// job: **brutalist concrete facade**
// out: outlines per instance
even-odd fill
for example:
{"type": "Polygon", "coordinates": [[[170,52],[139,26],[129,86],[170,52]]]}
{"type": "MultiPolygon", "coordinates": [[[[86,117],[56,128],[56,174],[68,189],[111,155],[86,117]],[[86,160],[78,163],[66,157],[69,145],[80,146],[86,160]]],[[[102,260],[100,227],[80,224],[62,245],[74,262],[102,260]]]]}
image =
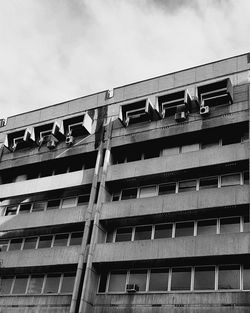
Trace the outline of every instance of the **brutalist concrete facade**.
{"type": "Polygon", "coordinates": [[[106,91],[11,117],[0,128],[0,194],[1,222],[0,257],[1,263],[0,312],[23,313],[67,313],[85,312],[102,313],[160,313],[165,312],[186,313],[231,312],[244,313],[250,311],[250,233],[249,204],[249,126],[250,58],[249,53],[106,91]]]}

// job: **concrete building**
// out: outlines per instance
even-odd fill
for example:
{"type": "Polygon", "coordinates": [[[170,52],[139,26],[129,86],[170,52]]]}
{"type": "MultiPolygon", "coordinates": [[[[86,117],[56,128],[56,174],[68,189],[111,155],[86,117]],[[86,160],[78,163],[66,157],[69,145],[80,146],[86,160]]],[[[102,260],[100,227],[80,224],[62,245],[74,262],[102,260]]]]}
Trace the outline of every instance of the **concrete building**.
{"type": "Polygon", "coordinates": [[[250,53],[154,78],[10,117],[0,128],[0,202],[1,262],[0,313],[84,313],[170,313],[250,312],[250,242],[249,201],[249,109],[250,87],[250,53]]]}

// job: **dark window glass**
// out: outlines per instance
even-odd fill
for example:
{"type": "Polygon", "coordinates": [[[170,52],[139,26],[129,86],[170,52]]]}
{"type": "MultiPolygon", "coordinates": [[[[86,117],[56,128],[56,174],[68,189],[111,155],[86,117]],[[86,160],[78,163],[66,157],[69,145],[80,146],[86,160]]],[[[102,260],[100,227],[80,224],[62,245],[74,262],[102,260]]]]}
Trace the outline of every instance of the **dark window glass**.
{"type": "Polygon", "coordinates": [[[135,284],[139,287],[139,291],[145,291],[146,289],[147,271],[145,270],[132,270],[130,271],[129,280],[129,284],[135,284]]]}
{"type": "Polygon", "coordinates": [[[76,233],[72,233],[71,236],[69,245],[71,246],[74,245],[81,245],[82,241],[83,233],[81,232],[74,232],[76,233]]]}
{"type": "Polygon", "coordinates": [[[175,193],[176,189],[176,183],[168,183],[164,184],[160,184],[159,187],[159,195],[170,194],[175,193]]]}
{"type": "Polygon", "coordinates": [[[47,275],[45,284],[44,293],[57,293],[58,291],[60,279],[61,274],[51,274],[47,275]]]}
{"type": "Polygon", "coordinates": [[[23,239],[11,239],[9,247],[9,251],[14,250],[20,250],[21,248],[23,239]]]}
{"type": "Polygon", "coordinates": [[[199,187],[200,191],[202,189],[213,188],[217,188],[218,186],[218,177],[208,177],[206,178],[200,178],[199,187]]]}
{"type": "Polygon", "coordinates": [[[55,237],[53,245],[54,247],[59,246],[67,246],[67,245],[69,234],[58,234],[56,235],[55,236],[55,237]]]}
{"type": "Polygon", "coordinates": [[[41,293],[44,279],[44,276],[42,275],[32,275],[29,282],[28,289],[27,293],[30,294],[39,294],[41,293]]]}
{"type": "Polygon", "coordinates": [[[78,197],[78,204],[76,205],[83,205],[88,203],[89,202],[90,194],[84,194],[86,195],[82,195],[78,197]]]}
{"type": "Polygon", "coordinates": [[[53,237],[49,235],[47,236],[41,236],[39,239],[38,248],[49,248],[51,247],[52,239],[53,237]]]}
{"type": "Polygon", "coordinates": [[[168,278],[169,270],[167,269],[152,269],[150,275],[149,291],[167,291],[168,289],[168,278]]]}
{"type": "Polygon", "coordinates": [[[144,240],[151,239],[152,230],[152,226],[139,226],[135,228],[135,233],[134,240],[144,240]]]}
{"type": "Polygon", "coordinates": [[[223,135],[222,140],[222,145],[226,145],[230,144],[239,143],[241,142],[241,134],[240,134],[236,132],[234,133],[231,132],[228,134],[223,135]]]}
{"type": "Polygon", "coordinates": [[[250,267],[248,266],[244,266],[243,271],[243,289],[246,290],[250,290],[250,267]]]}
{"type": "Polygon", "coordinates": [[[204,135],[204,137],[201,144],[201,149],[203,149],[215,147],[219,145],[219,139],[211,136],[207,136],[205,137],[204,135]]]}
{"type": "Polygon", "coordinates": [[[59,209],[60,205],[60,199],[56,199],[58,200],[49,200],[47,206],[47,210],[55,209],[59,209]]]}
{"type": "Polygon", "coordinates": [[[216,234],[217,222],[216,220],[201,220],[197,222],[197,235],[203,235],[216,234]]]}
{"type": "Polygon", "coordinates": [[[12,277],[1,277],[1,286],[0,293],[3,294],[10,294],[13,281],[14,278],[12,277]]]}
{"type": "Polygon", "coordinates": [[[52,176],[53,172],[53,169],[51,165],[50,166],[48,165],[43,165],[42,167],[41,165],[40,176],[41,177],[43,177],[52,176]]]}
{"type": "Polygon", "coordinates": [[[162,225],[157,225],[155,226],[155,230],[154,239],[165,238],[171,238],[172,236],[172,226],[173,228],[172,224],[160,224],[162,225]]]}
{"type": "Polygon", "coordinates": [[[69,172],[79,171],[82,170],[83,166],[83,161],[75,160],[75,162],[72,162],[69,167],[69,172]]]}
{"type": "Polygon", "coordinates": [[[36,248],[37,238],[38,237],[34,237],[30,238],[26,238],[24,239],[24,243],[23,250],[30,249],[34,249],[36,248]]]}
{"type": "Polygon", "coordinates": [[[19,210],[19,214],[28,213],[30,212],[32,204],[30,203],[24,203],[26,204],[21,204],[19,210]]]}
{"type": "Polygon", "coordinates": [[[142,156],[142,153],[140,151],[136,151],[137,150],[133,151],[130,151],[127,156],[127,162],[129,162],[141,160],[142,156]]]}
{"type": "Polygon", "coordinates": [[[117,193],[113,193],[112,200],[113,201],[119,201],[120,199],[120,192],[115,192],[117,193]]]}
{"type": "Polygon", "coordinates": [[[67,208],[72,208],[76,206],[76,202],[77,198],[75,197],[71,197],[73,198],[67,198],[62,200],[62,205],[61,207],[62,209],[67,208]]]}
{"type": "Polygon", "coordinates": [[[121,200],[132,199],[136,198],[137,196],[137,188],[132,188],[128,189],[123,189],[122,192],[121,200]]]}
{"type": "Polygon", "coordinates": [[[250,215],[247,215],[243,217],[244,224],[243,227],[243,231],[245,232],[249,232],[250,230],[250,215]]]}
{"type": "Polygon", "coordinates": [[[12,215],[16,215],[17,211],[17,206],[10,206],[6,208],[6,212],[5,215],[8,216],[12,215]]]}
{"type": "Polygon", "coordinates": [[[220,232],[221,234],[228,233],[232,233],[239,232],[240,230],[240,217],[232,217],[228,218],[221,218],[220,221],[220,232]]]}
{"type": "Polygon", "coordinates": [[[7,251],[9,240],[0,240],[0,252],[2,252],[7,251]]]}
{"type": "Polygon", "coordinates": [[[191,278],[191,268],[173,268],[172,270],[171,289],[171,290],[175,291],[176,290],[190,290],[191,278]]]}
{"type": "Polygon", "coordinates": [[[180,223],[176,223],[175,237],[189,236],[193,236],[194,234],[194,222],[182,222],[180,223]]]}
{"type": "Polygon", "coordinates": [[[244,184],[250,185],[249,184],[249,171],[245,171],[243,174],[244,180],[244,184]]]}
{"type": "Polygon", "coordinates": [[[132,227],[127,227],[125,228],[121,228],[117,229],[116,236],[115,242],[116,240],[116,242],[131,241],[132,233],[132,227]]]}
{"type": "Polygon", "coordinates": [[[219,272],[218,285],[218,289],[239,289],[240,287],[240,267],[237,265],[230,265],[228,266],[219,266],[219,272]]]}
{"type": "Polygon", "coordinates": [[[61,288],[60,292],[63,293],[71,293],[73,292],[75,277],[75,273],[66,273],[63,275],[63,279],[61,288]]]}
{"type": "Polygon", "coordinates": [[[98,292],[104,292],[106,291],[107,277],[107,272],[105,272],[101,274],[99,284],[98,292]]]}
{"type": "Polygon", "coordinates": [[[65,162],[61,164],[56,164],[54,168],[54,175],[63,174],[67,172],[68,168],[69,165],[65,162]]]}
{"type": "Polygon", "coordinates": [[[111,292],[123,292],[125,291],[126,275],[127,275],[126,271],[115,271],[110,273],[110,277],[108,291],[111,292]]]}
{"type": "Polygon", "coordinates": [[[106,239],[106,243],[112,243],[113,241],[113,231],[109,232],[108,231],[106,239]]]}
{"type": "Polygon", "coordinates": [[[180,192],[189,191],[195,191],[196,189],[196,180],[191,180],[187,181],[180,181],[179,183],[179,187],[178,191],[180,192]]]}
{"type": "Polygon", "coordinates": [[[195,267],[194,290],[214,290],[215,288],[215,267],[210,266],[208,267],[195,267]]]}
{"type": "Polygon", "coordinates": [[[237,174],[222,175],[221,178],[221,184],[222,188],[224,186],[239,185],[240,183],[240,174],[239,173],[237,174]]]}
{"type": "Polygon", "coordinates": [[[16,276],[14,283],[14,288],[13,286],[12,294],[24,294],[26,291],[27,284],[28,280],[28,276],[16,276]]]}
{"type": "Polygon", "coordinates": [[[156,147],[152,147],[154,148],[144,152],[144,159],[146,159],[155,158],[160,156],[160,149],[156,147]]]}
{"type": "Polygon", "coordinates": [[[247,130],[243,132],[241,138],[243,143],[244,142],[249,140],[249,131],[247,130]]]}
{"type": "Polygon", "coordinates": [[[32,212],[44,211],[46,207],[46,204],[48,203],[44,202],[35,202],[33,205],[32,212]]]}

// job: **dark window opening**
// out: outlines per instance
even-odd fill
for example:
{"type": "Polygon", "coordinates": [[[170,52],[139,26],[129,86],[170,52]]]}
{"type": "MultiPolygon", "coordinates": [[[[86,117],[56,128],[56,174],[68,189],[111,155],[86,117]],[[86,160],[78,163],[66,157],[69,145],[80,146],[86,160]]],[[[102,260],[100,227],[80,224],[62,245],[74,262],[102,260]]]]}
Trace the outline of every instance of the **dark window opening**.
{"type": "Polygon", "coordinates": [[[131,241],[132,235],[132,227],[129,227],[125,228],[121,228],[117,229],[116,236],[115,242],[116,240],[116,242],[131,241]]]}

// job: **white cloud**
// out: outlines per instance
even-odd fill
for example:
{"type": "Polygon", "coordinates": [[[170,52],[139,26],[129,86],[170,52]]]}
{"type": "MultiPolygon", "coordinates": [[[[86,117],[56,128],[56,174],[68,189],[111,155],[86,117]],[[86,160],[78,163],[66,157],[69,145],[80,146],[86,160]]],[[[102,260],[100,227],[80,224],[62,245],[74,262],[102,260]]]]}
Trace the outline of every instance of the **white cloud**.
{"type": "Polygon", "coordinates": [[[250,21],[248,14],[250,7],[250,1],[246,0],[231,1],[207,0],[174,1],[154,0],[44,0],[0,1],[0,37],[1,41],[0,58],[0,117],[5,117],[102,90],[174,71],[249,51],[250,43],[249,33],[250,21]]]}

